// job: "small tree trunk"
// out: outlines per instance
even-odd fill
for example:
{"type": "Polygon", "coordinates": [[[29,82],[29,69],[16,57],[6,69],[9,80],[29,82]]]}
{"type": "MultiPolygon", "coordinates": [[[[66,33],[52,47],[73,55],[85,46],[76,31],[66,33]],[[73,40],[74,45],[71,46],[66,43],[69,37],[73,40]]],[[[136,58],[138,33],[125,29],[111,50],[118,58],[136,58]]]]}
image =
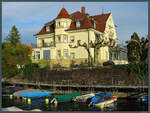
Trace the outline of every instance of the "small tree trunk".
{"type": "Polygon", "coordinates": [[[95,49],[94,47],[94,65],[97,66],[98,66],[98,50],[100,50],[96,47],[95,49]]]}
{"type": "Polygon", "coordinates": [[[90,59],[89,63],[90,61],[90,66],[93,65],[93,59],[91,53],[90,54],[90,49],[88,48],[86,48],[87,51],[90,58],[88,59],[90,59]]]}
{"type": "Polygon", "coordinates": [[[98,61],[99,63],[98,59],[99,47],[95,47],[94,50],[94,65],[97,66],[98,66],[98,61]]]}

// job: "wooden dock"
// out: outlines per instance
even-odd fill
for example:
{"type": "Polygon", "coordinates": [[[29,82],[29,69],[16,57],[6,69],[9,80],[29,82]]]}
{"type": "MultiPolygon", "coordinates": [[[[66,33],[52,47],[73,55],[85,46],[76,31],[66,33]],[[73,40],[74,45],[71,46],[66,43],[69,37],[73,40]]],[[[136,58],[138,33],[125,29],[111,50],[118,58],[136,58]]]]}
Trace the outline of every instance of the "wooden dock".
{"type": "Polygon", "coordinates": [[[110,89],[125,90],[139,90],[144,89],[142,90],[148,91],[148,86],[112,86],[114,85],[109,86],[93,85],[73,85],[69,84],[65,85],[61,84],[40,84],[32,83],[28,83],[16,82],[18,83],[14,82],[12,83],[4,83],[7,87],[7,84],[14,86],[27,87],[36,87],[47,88],[51,89],[52,88],[65,89],[69,89],[67,88],[72,89],[91,89],[89,88],[98,89],[110,89]]]}

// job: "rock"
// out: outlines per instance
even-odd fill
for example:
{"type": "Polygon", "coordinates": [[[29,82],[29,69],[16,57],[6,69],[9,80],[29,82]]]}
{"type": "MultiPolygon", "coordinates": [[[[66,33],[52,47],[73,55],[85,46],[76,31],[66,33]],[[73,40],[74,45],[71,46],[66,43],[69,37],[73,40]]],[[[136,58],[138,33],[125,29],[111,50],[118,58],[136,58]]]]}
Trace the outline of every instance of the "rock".
{"type": "Polygon", "coordinates": [[[32,109],[34,110],[29,110],[32,111],[42,111],[39,109],[32,109]]]}
{"type": "Polygon", "coordinates": [[[2,111],[24,111],[22,109],[18,108],[13,106],[13,107],[2,108],[2,111]]]}

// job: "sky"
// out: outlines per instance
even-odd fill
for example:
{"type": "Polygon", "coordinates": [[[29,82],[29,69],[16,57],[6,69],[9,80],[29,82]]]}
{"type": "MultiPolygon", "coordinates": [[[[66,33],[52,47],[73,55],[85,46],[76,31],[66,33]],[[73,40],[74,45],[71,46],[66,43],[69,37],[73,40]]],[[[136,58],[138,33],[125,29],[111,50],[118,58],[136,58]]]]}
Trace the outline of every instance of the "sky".
{"type": "Polygon", "coordinates": [[[104,13],[112,13],[114,24],[117,25],[116,30],[118,42],[118,44],[124,43],[127,39],[128,41],[133,33],[133,32],[137,32],[140,38],[141,37],[146,37],[148,33],[148,2],[3,2],[2,5],[2,41],[4,41],[4,38],[7,36],[13,25],[16,25],[21,35],[21,41],[24,43],[32,44],[30,43],[36,44],[36,39],[33,35],[39,32],[42,27],[43,27],[44,23],[48,22],[52,20],[59,14],[60,10],[64,7],[68,12],[70,14],[76,11],[81,11],[81,7],[84,6],[86,7],[86,13],[88,13],[91,15],[97,15],[102,13],[102,8],[104,13]]]}

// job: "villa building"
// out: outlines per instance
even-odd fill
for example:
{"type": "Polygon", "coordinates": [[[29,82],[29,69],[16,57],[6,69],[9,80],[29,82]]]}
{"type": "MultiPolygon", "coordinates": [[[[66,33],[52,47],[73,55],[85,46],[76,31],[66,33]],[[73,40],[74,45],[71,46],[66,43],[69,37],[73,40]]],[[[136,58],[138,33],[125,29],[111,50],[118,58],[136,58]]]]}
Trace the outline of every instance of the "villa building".
{"type": "MultiPolygon", "coordinates": [[[[69,67],[72,63],[77,64],[84,63],[88,63],[89,59],[89,56],[87,50],[83,47],[72,48],[68,45],[76,46],[79,39],[82,44],[85,43],[88,45],[90,41],[96,42],[97,38],[102,37],[106,39],[111,38],[115,40],[116,40],[116,34],[114,22],[111,13],[101,14],[90,16],[87,12],[86,14],[86,9],[84,6],[81,8],[81,12],[77,11],[71,14],[68,14],[67,10],[64,8],[62,8],[57,17],[49,22],[45,23],[42,29],[38,33],[34,35],[36,37],[37,41],[37,45],[34,49],[33,55],[34,57],[34,61],[38,61],[40,59],[44,59],[49,60],[51,65],[59,64],[60,65],[65,67],[69,67]]],[[[98,60],[101,63],[110,60],[109,49],[106,45],[106,47],[102,47],[99,49],[98,60]]],[[[93,58],[94,58],[94,48],[90,48],[90,52],[93,58]]]]}

